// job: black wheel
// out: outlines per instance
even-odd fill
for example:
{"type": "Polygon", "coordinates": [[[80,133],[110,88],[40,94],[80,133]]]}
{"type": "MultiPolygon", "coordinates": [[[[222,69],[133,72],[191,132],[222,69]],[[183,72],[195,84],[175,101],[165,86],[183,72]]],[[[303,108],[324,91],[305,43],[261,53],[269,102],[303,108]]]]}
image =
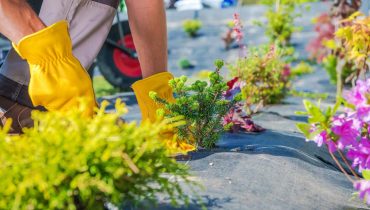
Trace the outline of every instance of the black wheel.
{"type": "MultiPolygon", "coordinates": [[[[142,78],[142,75],[139,60],[131,57],[126,53],[110,44],[106,42],[102,48],[97,58],[97,65],[100,71],[106,80],[115,87],[119,88],[123,90],[130,90],[130,86],[136,81],[142,78]]],[[[119,29],[117,23],[113,25],[111,30],[107,38],[118,44],[124,43],[124,46],[132,50],[136,51],[130,29],[128,21],[124,21],[120,23],[123,27],[124,37],[120,37],[119,29]]]]}

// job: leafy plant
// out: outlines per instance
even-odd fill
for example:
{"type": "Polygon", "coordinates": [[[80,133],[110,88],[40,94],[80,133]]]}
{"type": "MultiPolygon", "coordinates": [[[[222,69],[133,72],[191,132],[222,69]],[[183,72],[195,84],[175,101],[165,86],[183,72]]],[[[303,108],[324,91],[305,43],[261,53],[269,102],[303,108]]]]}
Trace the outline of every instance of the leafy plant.
{"type": "Polygon", "coordinates": [[[171,153],[161,141],[161,132],[167,129],[167,125],[163,123],[153,124],[143,124],[137,127],[136,123],[122,123],[119,119],[120,115],[126,112],[125,107],[118,101],[116,105],[117,112],[108,114],[104,111],[108,103],[104,103],[94,118],[83,118],[83,108],[71,110],[67,113],[58,113],[54,112],[44,113],[34,112],[35,127],[26,130],[23,136],[8,136],[9,124],[4,128],[0,130],[0,171],[0,209],[105,209],[104,205],[108,203],[119,206],[123,203],[136,205],[144,201],[154,205],[157,201],[157,194],[163,194],[168,196],[173,205],[188,201],[188,197],[183,192],[180,182],[194,186],[189,178],[188,168],[169,157],[171,153]]]}
{"type": "Polygon", "coordinates": [[[345,51],[348,55],[348,59],[353,60],[355,65],[356,70],[355,74],[356,74],[355,78],[358,78],[358,76],[368,70],[369,70],[368,62],[370,61],[370,17],[365,17],[361,12],[357,12],[353,14],[348,18],[343,21],[343,27],[339,28],[336,33],[336,37],[342,41],[344,46],[345,51]]]}
{"type": "Polygon", "coordinates": [[[202,22],[200,20],[190,19],[189,20],[185,20],[183,23],[183,30],[191,37],[196,37],[198,32],[202,27],[202,22]]]}
{"type": "Polygon", "coordinates": [[[181,69],[189,69],[194,68],[194,66],[188,59],[182,58],[184,59],[179,60],[178,64],[181,69]]]}
{"type": "Polygon", "coordinates": [[[186,124],[178,127],[178,135],[180,139],[189,143],[194,144],[198,147],[210,148],[214,147],[224,129],[224,127],[221,122],[223,117],[236,102],[240,100],[240,97],[236,97],[231,100],[224,99],[223,93],[229,88],[221,75],[220,76],[220,71],[224,64],[222,60],[216,60],[215,65],[217,70],[209,75],[209,84],[205,81],[197,81],[190,85],[186,85],[187,77],[183,76],[172,80],[169,83],[175,94],[175,101],[167,101],[161,98],[160,99],[154,91],[150,93],[151,98],[160,104],[165,105],[163,109],[158,111],[166,118],[171,118],[181,116],[183,116],[186,124]]]}
{"type": "Polygon", "coordinates": [[[337,93],[339,98],[341,94],[343,87],[344,82],[356,81],[360,76],[366,73],[369,69],[368,65],[370,54],[370,17],[365,17],[361,12],[356,12],[346,19],[341,21],[342,23],[340,28],[336,31],[335,36],[335,40],[325,42],[328,48],[333,50],[333,54],[337,58],[329,57],[329,63],[328,67],[332,68],[335,66],[336,70],[337,78],[343,78],[347,72],[351,71],[350,75],[346,77],[345,81],[337,79],[337,93]]]}
{"type": "Polygon", "coordinates": [[[284,97],[291,74],[290,68],[283,59],[285,52],[280,48],[274,45],[269,46],[262,46],[258,48],[249,48],[248,57],[238,59],[235,64],[232,64],[228,66],[233,77],[237,77],[244,85],[241,86],[242,95],[245,102],[247,113],[250,114],[257,112],[262,107],[267,104],[279,103],[283,97],[284,97]],[[253,109],[253,105],[257,106],[253,109]]]}
{"type": "Polygon", "coordinates": [[[257,21],[255,21],[255,24],[265,29],[265,34],[269,37],[271,42],[277,42],[282,45],[289,45],[293,33],[302,29],[294,25],[294,20],[301,15],[297,12],[294,12],[296,8],[304,3],[311,2],[314,0],[261,0],[262,4],[268,5],[268,10],[265,15],[267,19],[267,24],[257,21]]]}
{"type": "MultiPolygon", "coordinates": [[[[311,53],[311,57],[315,58],[318,63],[322,63],[323,67],[328,73],[331,82],[337,84],[338,97],[340,96],[343,88],[343,84],[347,83],[356,79],[357,74],[353,74],[353,72],[358,72],[358,68],[353,59],[349,57],[350,46],[346,44],[343,36],[350,35],[355,32],[354,28],[350,29],[350,25],[354,26],[355,20],[361,14],[357,12],[362,1],[356,0],[350,2],[341,0],[333,3],[330,14],[324,13],[315,19],[316,24],[315,29],[318,33],[318,37],[311,41],[307,46],[307,50],[311,53]],[[337,32],[335,32],[336,27],[339,28],[337,32]]],[[[366,24],[358,25],[355,27],[364,27],[366,24]]],[[[362,35],[366,37],[366,33],[362,35]]],[[[360,30],[355,33],[359,33],[360,30]]]]}

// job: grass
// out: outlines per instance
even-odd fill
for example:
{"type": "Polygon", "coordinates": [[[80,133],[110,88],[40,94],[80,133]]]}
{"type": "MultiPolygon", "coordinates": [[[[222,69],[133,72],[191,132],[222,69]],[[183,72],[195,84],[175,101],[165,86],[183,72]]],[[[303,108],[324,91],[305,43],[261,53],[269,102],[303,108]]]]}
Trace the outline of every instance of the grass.
{"type": "Polygon", "coordinates": [[[104,96],[111,95],[115,94],[116,93],[120,92],[120,89],[114,87],[105,80],[103,76],[95,76],[93,79],[93,84],[95,93],[97,98],[104,96]]]}

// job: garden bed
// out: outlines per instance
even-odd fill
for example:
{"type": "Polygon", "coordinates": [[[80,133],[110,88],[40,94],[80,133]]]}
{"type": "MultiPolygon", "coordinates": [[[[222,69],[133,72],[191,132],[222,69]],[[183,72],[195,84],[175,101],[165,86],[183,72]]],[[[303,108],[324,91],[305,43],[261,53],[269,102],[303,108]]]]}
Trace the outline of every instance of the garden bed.
{"type": "MultiPolygon", "coordinates": [[[[200,196],[208,209],[352,209],[365,209],[369,208],[354,194],[353,186],[339,169],[325,148],[318,148],[314,142],[307,143],[304,136],[297,130],[295,123],[300,122],[307,122],[307,117],[295,115],[295,111],[304,111],[301,97],[288,96],[279,104],[268,106],[252,118],[257,123],[268,130],[257,134],[240,133],[236,134],[224,134],[215,149],[195,152],[184,158],[183,163],[190,165],[194,180],[199,181],[204,187],[204,191],[200,191],[200,196]]],[[[227,51],[223,50],[223,45],[220,41],[220,35],[223,31],[225,25],[235,10],[229,9],[221,13],[217,10],[209,10],[200,12],[200,18],[204,24],[197,38],[191,41],[182,31],[180,20],[191,17],[192,12],[172,12],[168,13],[169,25],[170,65],[171,70],[176,76],[185,75],[190,76],[201,70],[211,68],[214,60],[218,57],[230,62],[235,60],[239,53],[238,49],[227,51]],[[185,57],[190,59],[195,65],[193,69],[184,71],[178,68],[178,60],[185,57]],[[217,22],[212,18],[216,12],[218,16],[217,22]]],[[[293,82],[293,89],[311,93],[327,93],[328,97],[321,103],[323,107],[331,106],[335,103],[336,89],[330,82],[326,72],[322,68],[317,66],[314,73],[300,77],[293,82]]],[[[294,34],[292,38],[292,44],[301,55],[300,59],[307,59],[305,48],[307,41],[315,36],[311,19],[324,11],[328,11],[328,5],[324,3],[314,3],[310,12],[305,12],[303,18],[298,18],[296,23],[303,27],[303,31],[294,34]]],[[[260,6],[249,6],[238,10],[242,19],[247,21],[244,28],[248,45],[253,46],[269,41],[268,39],[255,34],[264,33],[257,27],[253,26],[249,20],[258,17],[262,17],[265,10],[260,6]]],[[[125,117],[130,120],[140,119],[137,114],[139,110],[133,97],[123,96],[131,105],[129,114],[125,117]]],[[[162,197],[159,209],[175,209],[168,205],[166,199],[162,197]]],[[[193,202],[189,207],[180,209],[202,209],[195,197],[193,202]]]]}

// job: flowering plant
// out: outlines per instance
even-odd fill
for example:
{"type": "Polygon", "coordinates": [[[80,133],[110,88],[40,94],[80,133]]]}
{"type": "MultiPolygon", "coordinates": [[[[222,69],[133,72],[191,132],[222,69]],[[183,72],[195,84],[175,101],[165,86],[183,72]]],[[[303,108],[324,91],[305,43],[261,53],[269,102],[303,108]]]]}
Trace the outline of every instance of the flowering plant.
{"type": "MultiPolygon", "coordinates": [[[[370,79],[366,80],[358,80],[356,86],[351,90],[344,93],[344,100],[340,100],[334,108],[330,107],[323,112],[319,107],[308,101],[304,102],[307,112],[301,114],[308,115],[308,123],[298,123],[297,126],[304,134],[308,140],[313,140],[319,146],[326,145],[331,155],[336,161],[340,168],[354,184],[355,188],[360,191],[360,197],[364,199],[364,195],[370,193],[370,186],[369,181],[363,181],[353,180],[340,165],[333,153],[338,152],[350,169],[352,174],[358,179],[357,173],[352,169],[356,169],[360,172],[368,174],[365,170],[370,170],[370,79]],[[337,111],[341,103],[346,104],[344,113],[337,115],[337,111]],[[347,158],[353,162],[349,167],[347,158]]],[[[370,204],[370,198],[367,197],[368,204],[370,204]]],[[[367,178],[369,180],[369,176],[366,176],[367,178]]]]}
{"type": "Polygon", "coordinates": [[[225,43],[225,48],[226,50],[230,49],[231,44],[235,42],[237,43],[240,50],[240,55],[242,56],[243,51],[245,47],[244,42],[243,44],[244,35],[243,30],[243,26],[242,22],[238,13],[234,13],[233,18],[233,20],[228,22],[227,25],[228,29],[226,33],[222,38],[222,39],[225,43]]]}
{"type": "Polygon", "coordinates": [[[286,90],[291,73],[290,67],[283,59],[285,53],[282,49],[275,45],[263,46],[256,48],[250,48],[247,57],[239,58],[235,64],[230,64],[228,67],[231,73],[231,76],[236,77],[239,81],[238,85],[241,91],[245,104],[247,114],[251,114],[256,113],[259,109],[265,105],[279,102],[284,96],[285,90],[286,90]]]}

